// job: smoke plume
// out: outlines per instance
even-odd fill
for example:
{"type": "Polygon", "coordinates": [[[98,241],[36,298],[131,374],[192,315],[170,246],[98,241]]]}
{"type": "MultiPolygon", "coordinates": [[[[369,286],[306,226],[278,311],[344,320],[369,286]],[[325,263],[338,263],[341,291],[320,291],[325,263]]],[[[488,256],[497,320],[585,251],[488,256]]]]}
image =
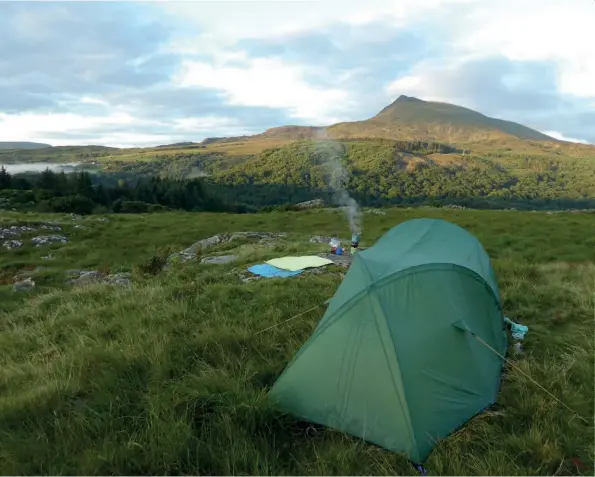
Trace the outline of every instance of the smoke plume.
{"type": "Polygon", "coordinates": [[[352,233],[361,233],[362,229],[361,213],[359,205],[355,199],[351,197],[346,188],[349,180],[349,176],[347,171],[343,165],[341,158],[343,151],[343,145],[327,137],[326,129],[322,129],[317,132],[317,149],[322,159],[324,165],[330,175],[330,181],[329,185],[333,193],[333,200],[336,204],[342,207],[348,221],[352,233]]]}

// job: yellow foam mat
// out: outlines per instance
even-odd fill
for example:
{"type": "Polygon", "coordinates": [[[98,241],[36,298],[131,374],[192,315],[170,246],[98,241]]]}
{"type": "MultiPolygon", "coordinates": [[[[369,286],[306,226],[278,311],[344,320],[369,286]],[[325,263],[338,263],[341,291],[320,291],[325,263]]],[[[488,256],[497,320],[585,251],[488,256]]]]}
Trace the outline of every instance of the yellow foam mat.
{"type": "Polygon", "coordinates": [[[312,268],[324,266],[333,263],[331,260],[317,256],[299,256],[295,257],[285,257],[272,259],[266,262],[268,264],[281,269],[291,271],[296,271],[308,268],[312,268]]]}

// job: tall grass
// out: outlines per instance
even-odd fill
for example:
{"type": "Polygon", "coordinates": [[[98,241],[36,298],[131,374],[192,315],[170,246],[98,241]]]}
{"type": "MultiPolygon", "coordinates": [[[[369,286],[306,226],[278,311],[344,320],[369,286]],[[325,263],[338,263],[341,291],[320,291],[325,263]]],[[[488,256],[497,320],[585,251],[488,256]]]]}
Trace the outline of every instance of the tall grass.
{"type": "MultiPolygon", "coordinates": [[[[1,474],[141,474],[410,475],[415,472],[405,458],[330,429],[313,426],[270,409],[266,391],[310,334],[324,311],[322,307],[286,324],[281,322],[330,298],[340,282],[342,270],[336,267],[291,278],[242,282],[240,276],[250,264],[287,253],[313,253],[326,247],[308,243],[309,234],[348,234],[341,215],[320,210],[315,212],[242,216],[205,214],[167,214],[114,217],[107,223],[85,218],[86,229],[75,229],[60,217],[71,243],[55,248],[55,262],[38,261],[47,251],[28,246],[19,251],[0,252],[0,268],[10,275],[25,266],[46,265],[36,280],[40,289],[24,294],[12,293],[8,284],[0,288],[0,470],[1,474]],[[156,274],[139,272],[166,245],[178,250],[203,237],[229,230],[280,230],[294,233],[275,245],[244,243],[233,250],[239,260],[224,266],[190,263],[156,274]],[[138,270],[129,289],[100,284],[72,287],[64,285],[64,270],[80,267],[138,270]]],[[[367,216],[363,238],[369,245],[392,225],[415,215],[444,216],[474,231],[493,256],[507,316],[529,326],[524,355],[509,354],[511,361],[590,422],[584,423],[511,366],[507,366],[497,404],[439,443],[425,465],[433,475],[593,475],[594,298],[595,268],[593,264],[594,228],[592,216],[509,212],[449,212],[429,210],[391,211],[385,216],[367,216]]],[[[34,220],[39,217],[4,215],[0,221],[34,220]]],[[[208,252],[214,254],[231,249],[231,245],[208,252]]]]}

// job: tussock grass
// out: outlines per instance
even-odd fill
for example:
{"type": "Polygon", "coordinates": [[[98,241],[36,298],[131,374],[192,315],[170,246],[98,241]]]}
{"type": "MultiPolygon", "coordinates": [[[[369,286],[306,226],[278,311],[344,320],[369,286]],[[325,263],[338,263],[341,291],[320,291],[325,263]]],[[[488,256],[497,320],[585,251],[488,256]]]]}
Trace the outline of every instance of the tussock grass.
{"type": "MultiPolygon", "coordinates": [[[[404,458],[351,437],[277,413],[267,405],[267,390],[308,337],[325,310],[322,306],[294,321],[283,321],[330,298],[341,281],[341,269],[329,266],[323,274],[309,273],[286,279],[264,279],[243,283],[239,276],[250,265],[282,254],[318,252],[326,246],[307,243],[310,233],[349,236],[340,214],[324,211],[242,216],[206,214],[160,214],[152,216],[111,216],[108,224],[91,217],[83,220],[88,229],[74,229],[63,216],[51,217],[63,224],[71,242],[54,250],[56,261],[39,261],[48,250],[27,246],[15,253],[0,252],[0,267],[8,276],[26,266],[46,266],[37,279],[39,288],[24,294],[13,293],[8,285],[0,285],[0,472],[4,474],[139,474],[412,475],[415,471],[404,458]],[[135,271],[168,247],[179,251],[197,240],[223,231],[284,231],[292,233],[275,245],[240,242],[211,249],[205,255],[236,254],[239,260],[223,266],[188,263],[154,275],[135,271]],[[63,284],[67,268],[135,270],[131,288],[94,284],[71,288],[63,284]]],[[[594,317],[595,266],[593,262],[594,223],[588,215],[418,210],[392,210],[385,216],[365,216],[364,245],[369,245],[389,227],[414,216],[444,216],[474,232],[494,258],[506,315],[530,327],[522,355],[508,354],[510,361],[590,421],[586,424],[535,385],[515,367],[507,364],[497,404],[439,443],[425,465],[433,475],[593,475],[594,317]]],[[[5,223],[38,218],[7,214],[0,217],[5,223]]]]}

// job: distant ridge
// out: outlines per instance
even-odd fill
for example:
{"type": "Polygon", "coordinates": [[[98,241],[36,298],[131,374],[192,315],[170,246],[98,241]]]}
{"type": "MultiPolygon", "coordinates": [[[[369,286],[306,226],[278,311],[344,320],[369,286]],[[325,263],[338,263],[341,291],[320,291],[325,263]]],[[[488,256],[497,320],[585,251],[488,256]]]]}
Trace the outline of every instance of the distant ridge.
{"type": "Polygon", "coordinates": [[[181,142],[164,145],[159,145],[154,147],[159,148],[164,148],[181,147],[185,147],[189,146],[190,147],[199,145],[199,143],[189,141],[187,142],[181,142]]]}
{"type": "MultiPolygon", "coordinates": [[[[404,95],[400,95],[396,100],[369,119],[360,121],[344,122],[326,126],[285,125],[271,128],[259,134],[224,137],[208,137],[199,142],[188,141],[156,146],[159,149],[203,148],[212,146],[223,147],[228,144],[242,145],[245,150],[252,150],[246,145],[255,143],[254,150],[260,149],[257,143],[262,143],[263,147],[269,147],[274,143],[279,145],[283,143],[327,137],[333,139],[384,139],[404,141],[430,141],[449,144],[454,146],[484,143],[494,147],[498,144],[514,144],[525,141],[536,141],[563,144],[560,140],[518,123],[490,117],[468,108],[444,102],[428,101],[404,95]]],[[[53,147],[47,144],[28,142],[0,142],[0,150],[15,149],[39,149],[53,147]]],[[[101,146],[78,146],[97,149],[101,146]]]]}
{"type": "Polygon", "coordinates": [[[418,98],[402,95],[369,120],[339,123],[326,127],[294,126],[285,126],[273,128],[253,137],[276,137],[290,139],[303,139],[320,137],[323,130],[328,137],[338,139],[361,138],[380,138],[400,140],[427,140],[452,143],[464,143],[498,139],[514,138],[524,140],[551,141],[558,142],[555,138],[551,137],[518,123],[492,118],[467,108],[447,103],[425,101],[418,98]]]}
{"type": "Polygon", "coordinates": [[[31,142],[8,142],[0,141],[0,150],[29,150],[49,148],[53,146],[48,144],[31,142]]]}

